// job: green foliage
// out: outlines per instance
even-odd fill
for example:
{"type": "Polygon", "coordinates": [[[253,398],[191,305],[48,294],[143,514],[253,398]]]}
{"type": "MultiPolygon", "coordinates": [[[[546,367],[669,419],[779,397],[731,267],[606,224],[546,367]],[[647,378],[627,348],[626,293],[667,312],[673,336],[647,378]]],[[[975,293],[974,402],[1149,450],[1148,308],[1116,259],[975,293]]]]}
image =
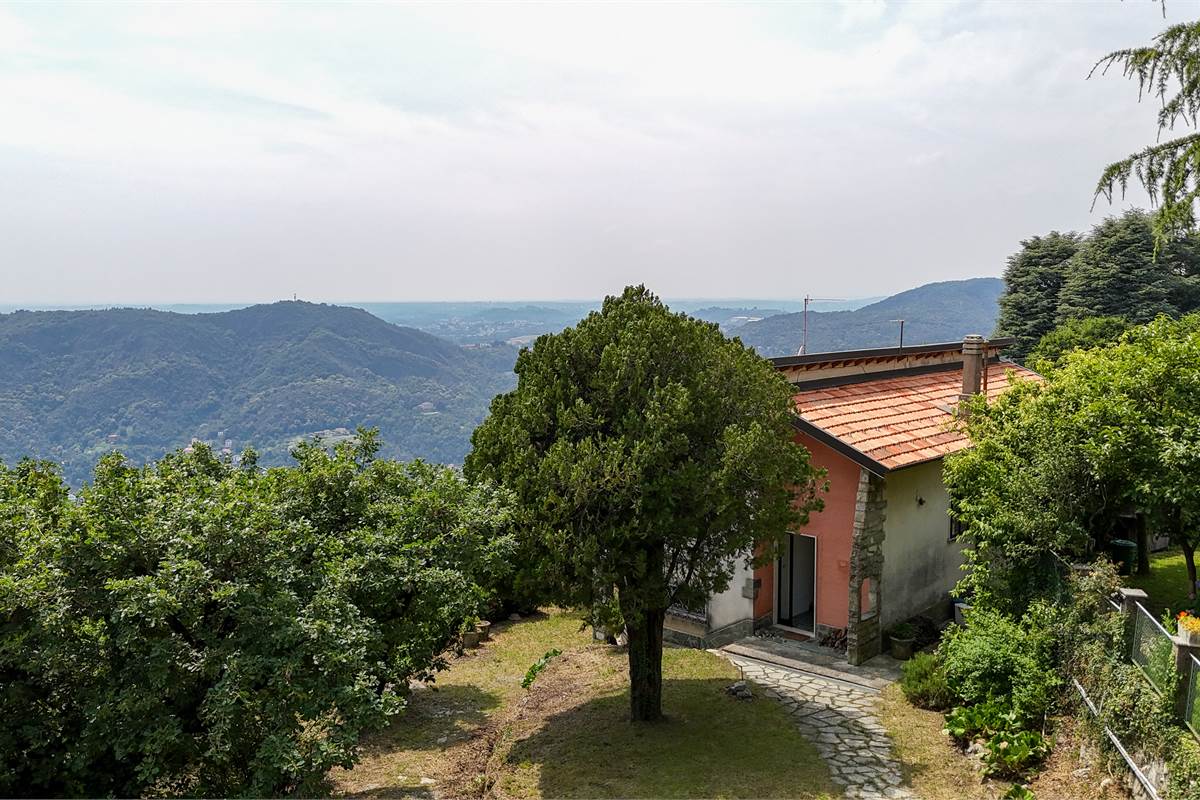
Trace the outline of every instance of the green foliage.
{"type": "Polygon", "coordinates": [[[531,686],[540,672],[545,669],[552,658],[561,655],[561,651],[556,648],[548,651],[540,658],[529,667],[521,681],[521,686],[526,689],[531,686]]]}
{"type": "Polygon", "coordinates": [[[1019,622],[996,612],[976,607],[970,612],[967,628],[949,628],[938,651],[950,689],[967,704],[1003,703],[1021,724],[1039,724],[1052,704],[1060,680],[1053,667],[1053,634],[1042,618],[1042,610],[1036,607],[1019,622]]]}
{"type": "Polygon", "coordinates": [[[1019,778],[1044,761],[1050,752],[1051,745],[1048,739],[1040,732],[1031,730],[1001,730],[992,736],[986,743],[983,759],[985,766],[985,774],[1008,778],[1019,778]]]}
{"type": "Polygon", "coordinates": [[[1119,64],[1125,77],[1136,80],[1139,88],[1139,100],[1144,96],[1156,97],[1160,103],[1157,116],[1159,141],[1107,167],[1097,183],[1096,197],[1103,196],[1111,202],[1118,187],[1123,196],[1131,178],[1136,178],[1159,207],[1154,218],[1155,241],[1161,245],[1194,231],[1196,226],[1194,204],[1199,191],[1195,166],[1200,159],[1200,134],[1190,133],[1161,142],[1161,137],[1181,122],[1194,127],[1200,107],[1200,21],[1172,25],[1157,36],[1149,46],[1124,49],[1112,52],[1098,62],[1092,72],[1105,71],[1119,64]]]}
{"type": "Polygon", "coordinates": [[[1200,800],[1200,746],[1192,734],[1187,732],[1180,732],[1168,757],[1167,764],[1169,778],[1164,800],[1200,800]]]}
{"type": "Polygon", "coordinates": [[[1049,374],[1059,363],[1067,353],[1080,349],[1088,349],[1109,345],[1116,341],[1131,326],[1121,317],[1088,317],[1087,318],[1069,319],[1044,335],[1029,354],[1027,362],[1032,368],[1043,374],[1049,374]]]}
{"type": "Polygon", "coordinates": [[[1070,353],[1044,386],[1024,385],[988,406],[976,400],[964,425],[976,446],[946,459],[945,475],[954,515],[969,526],[966,535],[971,571],[965,583],[998,608],[1019,611],[1036,595],[1061,592],[1066,562],[1088,555],[1087,539],[1106,540],[1126,508],[1141,508],[1156,526],[1182,547],[1194,580],[1193,553],[1200,524],[1200,484],[1194,480],[1200,458],[1200,313],[1177,320],[1163,318],[1129,330],[1118,343],[1106,348],[1070,353]]]}
{"type": "Polygon", "coordinates": [[[292,444],[324,430],[327,442],[349,437],[357,424],[379,427],[387,439],[380,455],[390,458],[423,458],[439,463],[460,463],[468,450],[471,431],[481,421],[494,394],[512,388],[516,349],[508,346],[463,348],[418,331],[393,325],[358,309],[300,302],[284,302],[221,313],[177,314],[142,309],[60,312],[20,312],[0,315],[0,396],[5,400],[0,435],[0,458],[12,463],[30,454],[60,462],[69,485],[80,488],[101,456],[117,448],[139,465],[156,459],[196,437],[219,451],[229,438],[237,450],[253,445],[263,465],[287,465],[292,444]],[[426,402],[434,404],[433,414],[419,407],[426,402]]]}
{"type": "Polygon", "coordinates": [[[1146,323],[1161,315],[1176,316],[1197,307],[1197,274],[1200,270],[1195,243],[1190,241],[1170,244],[1156,258],[1154,238],[1149,217],[1144,212],[1132,210],[1119,217],[1110,217],[1098,224],[1084,241],[1069,264],[1059,296],[1058,316],[1060,321],[1073,318],[1116,316],[1134,323],[1146,323]]]}
{"type": "Polygon", "coordinates": [[[1078,249],[1081,236],[1074,233],[1063,234],[1056,231],[1044,236],[1034,237],[1021,243],[1021,249],[1009,257],[1004,274],[1005,290],[999,301],[998,335],[1015,337],[1016,341],[1011,351],[1013,357],[1022,358],[1047,334],[1053,329],[1058,318],[1058,300],[1068,262],[1078,249]]]}
{"type": "Polygon", "coordinates": [[[978,738],[989,739],[1000,731],[1020,728],[1015,711],[1007,708],[1001,698],[969,706],[957,706],[945,715],[946,726],[943,732],[961,743],[967,743],[978,738]]]}
{"type": "Polygon", "coordinates": [[[1034,792],[1025,786],[1020,784],[1013,784],[1002,797],[1002,800],[1036,800],[1036,796],[1034,792]]]}
{"type": "Polygon", "coordinates": [[[1172,242],[1156,255],[1151,219],[1146,213],[1134,210],[1098,223],[1088,235],[1052,233],[1021,242],[1021,249],[1009,258],[1005,273],[1005,293],[1001,296],[997,333],[1017,339],[1009,354],[1023,360],[1038,348],[1041,365],[1051,365],[1071,346],[1092,346],[1115,339],[1115,322],[1068,327],[1056,334],[1057,328],[1072,321],[1106,316],[1130,323],[1146,323],[1161,314],[1176,317],[1200,308],[1200,242],[1194,238],[1172,242]]]}
{"type": "Polygon", "coordinates": [[[629,632],[633,715],[658,716],[662,618],[670,604],[693,606],[727,587],[737,559],[750,560],[758,543],[776,544],[818,506],[818,477],[804,448],[794,443],[790,386],[769,364],[712,325],[670,311],[643,287],[629,288],[572,328],[541,338],[517,359],[517,390],[497,397],[487,420],[477,429],[466,465],[467,475],[494,480],[516,492],[525,532],[522,563],[530,580],[540,580],[548,598],[589,609],[615,594],[629,632]]]}
{"type": "Polygon", "coordinates": [[[115,454],[100,461],[92,484],[73,503],[53,466],[28,460],[0,471],[0,729],[0,793],[44,795],[267,795],[317,792],[329,767],[353,765],[360,735],[399,710],[411,679],[428,680],[444,663],[443,652],[485,600],[488,585],[505,573],[512,554],[506,494],[469,485],[452,470],[421,464],[404,465],[375,459],[379,444],[371,431],[329,452],[311,443],[297,447],[294,468],[235,468],[203,446],[137,469],[115,454]]]}
{"type": "Polygon", "coordinates": [[[915,706],[931,710],[945,710],[955,702],[955,696],[947,684],[945,673],[937,656],[928,653],[918,652],[910,659],[901,664],[901,688],[907,700],[915,706]]]}

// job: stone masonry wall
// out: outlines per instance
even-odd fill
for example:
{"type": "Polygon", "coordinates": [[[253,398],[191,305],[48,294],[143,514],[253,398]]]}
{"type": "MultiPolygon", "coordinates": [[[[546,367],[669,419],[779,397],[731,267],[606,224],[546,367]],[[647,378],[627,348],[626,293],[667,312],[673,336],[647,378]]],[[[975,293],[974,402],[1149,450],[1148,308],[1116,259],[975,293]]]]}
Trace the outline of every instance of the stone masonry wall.
{"type": "Polygon", "coordinates": [[[847,635],[847,658],[850,664],[858,665],[880,653],[882,641],[880,622],[882,601],[883,543],[885,532],[886,509],[885,480],[862,468],[860,475],[856,501],[853,537],[851,549],[849,591],[849,623],[847,635]],[[874,589],[874,606],[869,609],[862,608],[863,585],[869,581],[874,589]]]}

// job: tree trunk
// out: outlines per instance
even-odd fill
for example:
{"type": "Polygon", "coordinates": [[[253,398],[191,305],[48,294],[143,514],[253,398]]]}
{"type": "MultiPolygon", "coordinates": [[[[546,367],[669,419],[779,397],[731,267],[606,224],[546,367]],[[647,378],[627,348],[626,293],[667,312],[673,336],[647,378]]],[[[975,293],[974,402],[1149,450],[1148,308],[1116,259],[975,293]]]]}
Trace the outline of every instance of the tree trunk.
{"type": "Polygon", "coordinates": [[[1145,514],[1137,514],[1135,522],[1136,530],[1136,537],[1138,548],[1138,558],[1136,574],[1142,576],[1150,576],[1150,561],[1149,557],[1150,545],[1150,540],[1147,522],[1145,514]]]}
{"type": "Polygon", "coordinates": [[[1195,545],[1185,536],[1180,537],[1182,551],[1185,558],[1188,580],[1188,598],[1194,601],[1196,598],[1196,583],[1197,577],[1195,559],[1195,545]]]}
{"type": "Polygon", "coordinates": [[[630,685],[631,721],[655,721],[661,719],[663,626],[665,615],[664,609],[653,609],[643,612],[640,619],[626,619],[630,685]]]}

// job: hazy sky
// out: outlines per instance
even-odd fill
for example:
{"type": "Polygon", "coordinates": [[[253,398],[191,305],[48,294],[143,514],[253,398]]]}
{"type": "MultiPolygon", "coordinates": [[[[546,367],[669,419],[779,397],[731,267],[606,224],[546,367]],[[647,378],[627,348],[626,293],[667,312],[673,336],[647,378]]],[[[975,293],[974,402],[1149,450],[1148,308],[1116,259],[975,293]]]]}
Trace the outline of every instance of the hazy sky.
{"type": "Polygon", "coordinates": [[[1138,1],[1121,3],[850,3],[823,5],[370,5],[0,4],[0,303],[264,301],[292,296],[324,301],[596,297],[637,281],[673,297],[880,296],[927,281],[999,274],[1020,239],[1054,229],[1086,228],[1113,210],[1103,203],[1090,213],[1091,192],[1102,165],[1154,140],[1154,111],[1121,76],[1084,80],[1093,61],[1110,49],[1142,43],[1196,6],[1138,1]]]}

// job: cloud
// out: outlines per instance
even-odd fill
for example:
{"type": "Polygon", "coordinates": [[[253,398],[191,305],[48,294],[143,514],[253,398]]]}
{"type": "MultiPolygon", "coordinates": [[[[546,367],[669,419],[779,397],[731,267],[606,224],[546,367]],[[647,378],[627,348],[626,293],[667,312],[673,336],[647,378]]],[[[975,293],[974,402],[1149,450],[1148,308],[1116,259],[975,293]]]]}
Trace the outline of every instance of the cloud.
{"type": "Polygon", "coordinates": [[[862,3],[840,4],[579,4],[363,5],[169,4],[0,8],[0,173],[9,189],[0,200],[0,235],[23,268],[7,284],[18,299],[138,300],[269,299],[282,282],[313,297],[501,297],[596,296],[627,280],[646,280],[666,295],[880,294],[927,280],[997,273],[1020,237],[1089,224],[1090,189],[1099,166],[1153,137],[1153,114],[1120,79],[1082,80],[1099,52],[1148,40],[1165,22],[1139,6],[1025,6],[862,3]],[[118,277],[90,274],[98,262],[118,277]]]}
{"type": "Polygon", "coordinates": [[[844,29],[852,28],[877,22],[882,19],[887,9],[886,0],[841,0],[839,4],[841,11],[839,26],[844,29]]]}

